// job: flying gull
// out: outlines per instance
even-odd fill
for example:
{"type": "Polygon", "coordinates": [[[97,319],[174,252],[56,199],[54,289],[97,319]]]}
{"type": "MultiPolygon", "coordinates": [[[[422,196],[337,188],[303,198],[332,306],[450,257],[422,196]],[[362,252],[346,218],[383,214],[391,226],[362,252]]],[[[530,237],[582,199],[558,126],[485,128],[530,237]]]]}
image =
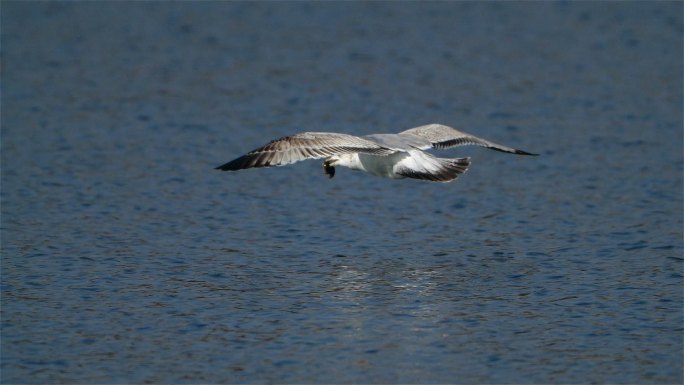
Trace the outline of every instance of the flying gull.
{"type": "Polygon", "coordinates": [[[438,158],[422,150],[443,149],[464,145],[477,145],[503,152],[521,155],[538,155],[495,143],[441,124],[430,124],[417,127],[395,134],[373,134],[360,137],[341,133],[317,132],[305,132],[277,139],[238,158],[217,167],[218,170],[231,171],[252,168],[288,165],[302,160],[325,158],[323,165],[325,174],[332,178],[335,174],[335,166],[342,166],[366,172],[381,177],[396,179],[410,178],[442,182],[450,182],[466,171],[470,164],[470,158],[438,158]]]}

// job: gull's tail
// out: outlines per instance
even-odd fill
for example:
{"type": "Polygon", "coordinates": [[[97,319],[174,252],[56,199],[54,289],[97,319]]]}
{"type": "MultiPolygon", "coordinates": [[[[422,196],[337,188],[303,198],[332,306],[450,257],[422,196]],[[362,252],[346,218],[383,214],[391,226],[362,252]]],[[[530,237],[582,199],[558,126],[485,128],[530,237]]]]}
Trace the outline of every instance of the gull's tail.
{"type": "Polygon", "coordinates": [[[469,157],[464,158],[437,158],[443,166],[446,171],[445,175],[450,178],[442,182],[447,182],[451,181],[455,179],[461,174],[465,173],[470,165],[471,162],[469,157]]]}
{"type": "Polygon", "coordinates": [[[470,158],[437,158],[424,153],[420,153],[421,162],[414,163],[405,165],[397,170],[397,174],[409,178],[433,181],[442,182],[449,182],[454,180],[461,174],[467,171],[470,164],[470,158]]]}

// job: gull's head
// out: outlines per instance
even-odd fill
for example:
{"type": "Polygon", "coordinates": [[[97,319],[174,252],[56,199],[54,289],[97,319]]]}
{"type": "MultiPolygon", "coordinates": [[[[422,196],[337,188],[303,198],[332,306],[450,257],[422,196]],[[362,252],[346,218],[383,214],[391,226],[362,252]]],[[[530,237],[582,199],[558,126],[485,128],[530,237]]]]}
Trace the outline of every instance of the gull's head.
{"type": "Polygon", "coordinates": [[[358,154],[349,153],[345,154],[334,155],[329,157],[324,161],[323,166],[326,174],[331,178],[334,176],[335,171],[334,166],[339,166],[348,167],[354,169],[359,169],[358,163],[358,154]]]}
{"type": "Polygon", "coordinates": [[[331,160],[331,158],[329,158],[324,161],[323,165],[324,169],[324,173],[330,177],[328,178],[333,178],[335,174],[335,168],[331,165],[334,164],[331,160]]]}

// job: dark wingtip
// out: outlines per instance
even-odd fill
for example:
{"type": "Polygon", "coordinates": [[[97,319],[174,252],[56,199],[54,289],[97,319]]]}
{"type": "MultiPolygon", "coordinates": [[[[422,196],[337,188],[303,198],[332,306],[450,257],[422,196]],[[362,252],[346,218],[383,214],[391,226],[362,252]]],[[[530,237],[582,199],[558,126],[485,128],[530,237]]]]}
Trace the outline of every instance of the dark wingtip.
{"type": "Polygon", "coordinates": [[[256,167],[262,167],[262,166],[254,164],[254,157],[247,154],[217,167],[215,169],[223,171],[234,171],[247,168],[256,167]]]}
{"type": "Polygon", "coordinates": [[[504,149],[496,147],[490,146],[487,148],[497,151],[519,155],[537,156],[540,154],[530,153],[522,150],[516,149],[504,149]]]}

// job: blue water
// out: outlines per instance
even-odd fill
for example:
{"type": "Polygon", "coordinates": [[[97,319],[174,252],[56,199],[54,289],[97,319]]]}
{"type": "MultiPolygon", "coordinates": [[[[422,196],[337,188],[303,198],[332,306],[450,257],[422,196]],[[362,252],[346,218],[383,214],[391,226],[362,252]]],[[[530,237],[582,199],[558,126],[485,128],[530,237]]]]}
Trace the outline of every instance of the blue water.
{"type": "Polygon", "coordinates": [[[1,383],[682,383],[682,261],[682,42],[682,2],[424,3],[334,3],[2,2],[2,184],[2,296],[1,383]],[[211,169],[273,139],[301,131],[339,131],[358,135],[397,131],[432,122],[443,123],[541,156],[519,157],[479,148],[457,148],[441,156],[472,156],[472,168],[453,184],[381,179],[339,167],[334,179],[327,179],[318,160],[282,168],[226,173],[211,169]]]}

